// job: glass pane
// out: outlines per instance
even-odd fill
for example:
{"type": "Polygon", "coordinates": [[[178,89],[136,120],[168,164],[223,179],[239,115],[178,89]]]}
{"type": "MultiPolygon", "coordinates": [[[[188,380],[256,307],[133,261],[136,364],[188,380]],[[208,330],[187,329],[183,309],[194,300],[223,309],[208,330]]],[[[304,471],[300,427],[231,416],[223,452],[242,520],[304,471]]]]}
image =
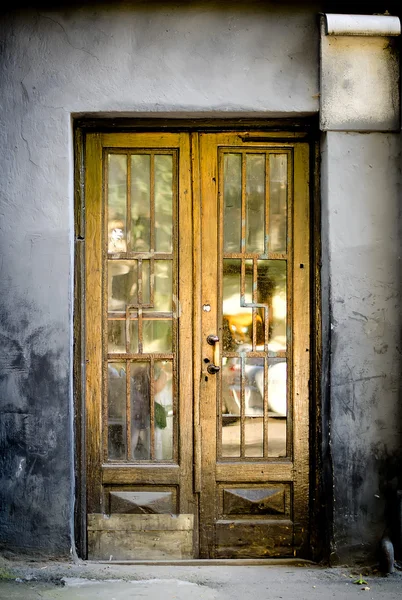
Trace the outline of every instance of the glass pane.
{"type": "Polygon", "coordinates": [[[126,457],[126,363],[108,363],[108,455],[109,459],[115,460],[119,459],[123,461],[126,457]]]}
{"type": "Polygon", "coordinates": [[[258,260],[258,273],[257,278],[258,302],[267,305],[267,310],[260,309],[259,320],[257,323],[257,344],[260,344],[259,349],[263,349],[265,331],[268,326],[268,349],[271,351],[277,351],[286,350],[287,336],[286,324],[287,308],[287,296],[286,292],[287,288],[286,261],[280,260],[258,260]]]}
{"type": "Polygon", "coordinates": [[[231,357],[231,358],[222,357],[222,376],[221,383],[222,405],[222,414],[224,414],[240,416],[241,385],[241,380],[240,359],[231,357]]]}
{"type": "Polygon", "coordinates": [[[287,404],[287,365],[285,360],[270,363],[268,369],[268,405],[269,413],[268,436],[268,455],[274,457],[279,457],[286,456],[286,426],[287,404]]]}
{"type": "Polygon", "coordinates": [[[287,240],[286,230],[287,212],[287,154],[270,154],[270,190],[269,213],[269,251],[274,252],[286,252],[287,240]]]}
{"type": "Polygon", "coordinates": [[[129,348],[129,352],[133,354],[138,353],[138,321],[136,320],[130,319],[129,326],[129,333],[130,337],[129,348]]]}
{"type": "Polygon", "coordinates": [[[125,252],[127,248],[126,239],[127,190],[127,156],[122,154],[108,154],[108,252],[112,253],[121,252],[125,252]]]}
{"type": "Polygon", "coordinates": [[[119,320],[108,320],[108,353],[125,353],[126,351],[125,319],[119,320]]]}
{"type": "Polygon", "coordinates": [[[243,262],[245,262],[245,303],[250,305],[253,301],[253,260],[247,259],[243,262]]]}
{"type": "Polygon", "coordinates": [[[263,418],[251,417],[253,418],[246,418],[245,427],[245,457],[263,457],[263,430],[264,426],[263,422],[263,418]]]}
{"type": "Polygon", "coordinates": [[[245,359],[245,416],[262,416],[264,411],[264,358],[251,358],[249,357],[245,359]]]}
{"type": "Polygon", "coordinates": [[[224,213],[223,217],[224,241],[224,252],[241,252],[241,205],[242,183],[241,154],[224,154],[224,213]]]}
{"type": "Polygon", "coordinates": [[[135,362],[130,364],[131,404],[131,438],[132,458],[136,460],[150,460],[150,364],[147,362],[135,362]]]}
{"type": "Polygon", "coordinates": [[[138,278],[137,271],[137,261],[116,261],[108,260],[108,311],[125,311],[127,304],[138,304],[138,293],[137,282],[138,278]]]}
{"type": "Polygon", "coordinates": [[[150,251],[150,155],[141,154],[131,155],[131,241],[132,251],[150,251]]]}
{"type": "Polygon", "coordinates": [[[156,320],[143,320],[143,349],[144,353],[168,353],[172,352],[172,321],[170,320],[154,319],[156,320]]]}
{"type": "Polygon", "coordinates": [[[154,263],[154,302],[153,311],[170,312],[172,311],[172,293],[173,289],[172,282],[172,260],[156,260],[154,263]]]}
{"type": "Polygon", "coordinates": [[[173,457],[173,407],[172,362],[168,361],[155,361],[154,370],[155,375],[154,390],[154,410],[155,432],[155,458],[158,460],[171,460],[173,457]]]}
{"type": "MultiPolygon", "coordinates": [[[[223,264],[223,351],[249,350],[252,349],[252,334],[253,328],[251,308],[245,308],[241,306],[240,295],[241,261],[237,259],[224,259],[223,264]]],[[[250,276],[247,273],[246,278],[250,276]]]]}
{"type": "Polygon", "coordinates": [[[151,283],[150,270],[150,260],[143,260],[142,263],[142,303],[146,305],[150,305],[150,287],[151,283]]]}
{"type": "Polygon", "coordinates": [[[173,196],[173,159],[172,155],[155,155],[154,160],[155,201],[155,250],[159,252],[172,252],[173,196]]]}
{"type": "Polygon", "coordinates": [[[227,417],[223,416],[222,421],[222,457],[240,457],[240,437],[241,433],[240,424],[240,418],[232,417],[227,417]]]}
{"type": "Polygon", "coordinates": [[[246,236],[247,240],[246,247],[246,252],[264,252],[265,214],[265,154],[246,154],[246,217],[247,221],[246,230],[246,236]]]}

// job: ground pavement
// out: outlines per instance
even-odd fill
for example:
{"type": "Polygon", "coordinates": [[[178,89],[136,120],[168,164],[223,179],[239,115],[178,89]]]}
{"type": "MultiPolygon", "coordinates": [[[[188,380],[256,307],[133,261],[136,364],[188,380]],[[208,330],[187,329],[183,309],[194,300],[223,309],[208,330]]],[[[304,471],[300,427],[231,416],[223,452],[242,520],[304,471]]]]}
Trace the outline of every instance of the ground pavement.
{"type": "Polygon", "coordinates": [[[20,562],[0,559],[0,600],[215,600],[334,600],[402,600],[402,572],[398,571],[384,578],[371,569],[325,568],[293,561],[263,565],[254,565],[195,563],[191,566],[96,564],[82,561],[66,562],[20,562]]]}

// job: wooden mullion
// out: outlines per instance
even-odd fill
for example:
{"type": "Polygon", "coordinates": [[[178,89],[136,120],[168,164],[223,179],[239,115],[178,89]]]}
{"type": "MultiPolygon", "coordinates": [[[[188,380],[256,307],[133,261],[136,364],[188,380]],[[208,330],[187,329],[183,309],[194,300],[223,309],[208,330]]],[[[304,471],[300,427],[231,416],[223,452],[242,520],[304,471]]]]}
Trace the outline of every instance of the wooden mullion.
{"type": "Polygon", "coordinates": [[[264,357],[264,384],[263,407],[263,457],[268,458],[269,438],[269,429],[268,406],[269,399],[268,382],[268,369],[269,367],[267,357],[264,357]]]}
{"type": "MultiPolygon", "coordinates": [[[[120,353],[111,353],[107,355],[107,357],[109,362],[120,362],[123,360],[129,359],[130,361],[143,362],[144,360],[148,360],[148,355],[144,354],[140,355],[139,353],[132,354],[120,353]]],[[[153,353],[152,356],[155,360],[172,360],[173,356],[172,353],[164,353],[166,354],[158,353],[153,353]]]]}
{"type": "Polygon", "coordinates": [[[160,252],[137,252],[129,251],[131,252],[111,253],[108,254],[108,259],[111,260],[140,260],[138,259],[147,260],[151,260],[152,258],[156,260],[173,260],[172,253],[160,252]]]}
{"type": "Polygon", "coordinates": [[[138,351],[141,355],[143,352],[143,317],[142,313],[143,291],[143,278],[142,259],[138,259],[138,307],[139,305],[138,312],[138,351]]]}
{"type": "Polygon", "coordinates": [[[253,266],[252,289],[252,302],[254,306],[252,310],[252,350],[255,351],[257,344],[257,319],[256,321],[257,314],[257,310],[256,306],[258,302],[258,296],[257,298],[258,290],[257,288],[258,286],[257,267],[258,263],[257,259],[253,259],[253,266]]]}
{"type": "Polygon", "coordinates": [[[128,360],[126,363],[126,458],[128,461],[132,460],[131,435],[131,364],[128,360]]]}
{"type": "MultiPolygon", "coordinates": [[[[101,227],[103,231],[103,237],[101,241],[102,265],[102,325],[101,329],[102,349],[102,367],[101,420],[100,425],[101,429],[102,449],[103,461],[108,461],[108,407],[109,403],[108,394],[109,385],[108,378],[108,363],[104,358],[108,352],[108,324],[107,320],[108,310],[108,250],[109,243],[108,234],[109,204],[109,167],[108,152],[103,148],[102,155],[102,174],[103,182],[102,191],[103,193],[100,207],[102,218],[101,223],[101,227]]],[[[127,241],[127,220],[125,229],[127,241]]],[[[101,501],[103,502],[103,496],[101,501]]]]}
{"type": "Polygon", "coordinates": [[[309,413],[310,349],[310,272],[309,257],[310,253],[309,224],[310,219],[309,168],[309,148],[307,144],[299,144],[295,149],[292,167],[293,177],[289,180],[292,188],[289,192],[294,198],[293,210],[289,211],[294,237],[293,243],[288,245],[292,250],[292,279],[294,327],[292,333],[293,341],[288,370],[293,376],[288,378],[291,393],[287,397],[293,397],[292,431],[294,471],[294,537],[296,549],[307,542],[309,507],[309,413]]]}
{"type": "Polygon", "coordinates": [[[152,461],[155,460],[155,408],[154,399],[155,395],[154,391],[155,383],[155,378],[154,359],[151,355],[150,362],[150,371],[149,375],[150,383],[149,387],[150,393],[149,399],[150,417],[150,458],[152,461]]]}
{"type": "Polygon", "coordinates": [[[200,395],[201,391],[200,380],[200,366],[202,363],[201,344],[202,334],[202,312],[201,308],[202,298],[201,282],[202,276],[201,251],[201,200],[200,177],[200,156],[199,133],[192,133],[190,137],[191,145],[191,181],[193,194],[192,203],[193,229],[193,243],[192,256],[193,260],[192,271],[194,290],[193,315],[193,373],[194,405],[193,409],[194,421],[194,456],[193,489],[195,494],[199,494],[201,490],[201,435],[200,412],[200,395]]]}
{"type": "MultiPolygon", "coordinates": [[[[295,194],[294,185],[294,173],[296,168],[293,152],[287,155],[287,187],[286,210],[287,229],[286,242],[286,247],[288,258],[286,262],[286,275],[287,289],[286,296],[287,300],[286,321],[286,330],[287,334],[286,345],[287,354],[286,373],[286,400],[287,412],[286,417],[287,421],[286,434],[286,456],[294,456],[295,451],[293,435],[295,427],[294,421],[295,417],[293,391],[294,376],[293,367],[294,338],[296,327],[294,320],[294,316],[296,312],[294,281],[295,271],[295,250],[294,245],[296,240],[295,231],[294,213],[299,207],[295,206],[294,198],[295,194]]],[[[305,223],[301,234],[297,237],[302,238],[305,234],[305,228],[309,226],[305,223]]],[[[297,298],[300,303],[301,299],[297,298]]]]}
{"type": "Polygon", "coordinates": [[[177,150],[172,153],[172,252],[169,259],[172,260],[172,313],[157,313],[163,317],[170,318],[172,322],[172,388],[173,422],[172,457],[175,461],[179,461],[179,431],[180,391],[178,367],[180,360],[179,333],[180,335],[179,320],[180,306],[179,297],[180,293],[179,286],[179,275],[178,271],[179,265],[178,228],[179,210],[178,212],[179,194],[179,186],[178,177],[179,173],[178,156],[177,150]]]}
{"type": "Polygon", "coordinates": [[[289,257],[286,252],[268,252],[268,254],[263,254],[256,252],[243,252],[245,253],[237,252],[225,252],[224,257],[230,259],[251,259],[253,260],[257,258],[273,260],[285,260],[289,257]]]}
{"type": "Polygon", "coordinates": [[[87,513],[101,512],[102,507],[101,470],[102,450],[102,341],[99,337],[99,316],[103,314],[102,299],[102,280],[100,274],[102,270],[102,221],[100,217],[101,211],[99,204],[100,190],[102,190],[102,159],[101,136],[97,134],[89,134],[86,140],[86,163],[87,167],[85,181],[86,220],[85,237],[85,269],[86,279],[85,288],[87,301],[85,309],[86,377],[85,397],[86,405],[86,431],[87,435],[86,450],[87,504],[87,513]]]}
{"type": "Polygon", "coordinates": [[[240,358],[241,369],[240,372],[241,373],[240,380],[241,397],[240,408],[240,418],[241,424],[240,439],[240,457],[245,459],[245,379],[246,381],[245,372],[245,357],[243,354],[240,358]]]}
{"type": "MultiPolygon", "coordinates": [[[[131,318],[137,318],[138,314],[138,310],[141,309],[142,311],[142,315],[144,320],[163,320],[170,319],[174,317],[174,313],[169,311],[170,312],[152,312],[146,309],[151,308],[147,305],[140,306],[136,305],[128,305],[128,310],[129,308],[131,318]]],[[[125,317],[119,317],[115,320],[121,320],[125,317]]]]}

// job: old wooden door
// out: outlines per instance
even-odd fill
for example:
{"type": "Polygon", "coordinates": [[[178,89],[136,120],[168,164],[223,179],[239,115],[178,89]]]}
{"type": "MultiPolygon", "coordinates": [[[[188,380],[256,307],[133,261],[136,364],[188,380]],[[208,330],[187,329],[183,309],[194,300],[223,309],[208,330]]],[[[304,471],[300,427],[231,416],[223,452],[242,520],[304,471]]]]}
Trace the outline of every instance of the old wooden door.
{"type": "Polygon", "coordinates": [[[86,401],[88,558],[102,559],[252,558],[303,555],[308,543],[308,476],[309,286],[309,224],[308,145],[288,134],[278,143],[272,135],[255,133],[170,133],[88,134],[86,141],[86,401]]]}

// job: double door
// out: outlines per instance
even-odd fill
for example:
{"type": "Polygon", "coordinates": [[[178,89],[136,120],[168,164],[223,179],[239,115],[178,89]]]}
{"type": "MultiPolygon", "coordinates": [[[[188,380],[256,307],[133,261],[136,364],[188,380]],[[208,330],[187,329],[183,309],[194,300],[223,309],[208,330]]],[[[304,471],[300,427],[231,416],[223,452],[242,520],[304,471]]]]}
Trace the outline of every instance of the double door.
{"type": "Polygon", "coordinates": [[[88,558],[118,560],[206,558],[253,558],[303,555],[308,545],[309,447],[309,233],[308,144],[285,133],[277,143],[268,133],[169,133],[87,134],[86,143],[85,217],[86,337],[86,460],[88,558]]]}

